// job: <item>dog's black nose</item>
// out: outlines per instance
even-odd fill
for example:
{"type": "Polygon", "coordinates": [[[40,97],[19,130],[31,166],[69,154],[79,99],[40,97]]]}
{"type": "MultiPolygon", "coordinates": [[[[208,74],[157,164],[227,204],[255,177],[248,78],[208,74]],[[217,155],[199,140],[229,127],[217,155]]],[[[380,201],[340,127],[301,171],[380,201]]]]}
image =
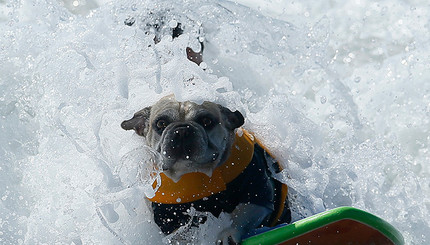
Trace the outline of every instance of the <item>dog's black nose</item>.
{"type": "Polygon", "coordinates": [[[177,127],[174,131],[175,137],[178,137],[182,139],[187,137],[191,135],[193,131],[190,126],[180,126],[182,127],[177,127]]]}

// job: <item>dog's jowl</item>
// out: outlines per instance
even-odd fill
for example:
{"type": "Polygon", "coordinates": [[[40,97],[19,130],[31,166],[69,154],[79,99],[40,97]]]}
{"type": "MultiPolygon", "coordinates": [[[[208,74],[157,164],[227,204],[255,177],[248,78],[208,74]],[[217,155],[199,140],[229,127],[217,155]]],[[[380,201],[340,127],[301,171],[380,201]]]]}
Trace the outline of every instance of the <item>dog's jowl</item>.
{"type": "Polygon", "coordinates": [[[210,102],[205,102],[201,105],[191,102],[177,102],[172,95],[163,98],[153,106],[145,108],[135,113],[132,119],[124,121],[121,125],[123,129],[128,130],[132,129],[145,138],[148,145],[161,154],[162,161],[161,185],[153,198],[149,199],[152,203],[155,222],[165,234],[171,233],[181,226],[192,222],[192,217],[186,214],[192,206],[196,211],[209,212],[216,216],[223,212],[230,213],[233,222],[232,227],[223,231],[218,237],[222,240],[229,238],[236,242],[240,241],[241,237],[250,231],[260,226],[271,226],[281,223],[290,222],[291,218],[287,200],[287,186],[271,177],[273,173],[280,171],[278,163],[270,156],[268,152],[254,137],[241,127],[245,120],[239,111],[233,112],[223,106],[210,102]]]}

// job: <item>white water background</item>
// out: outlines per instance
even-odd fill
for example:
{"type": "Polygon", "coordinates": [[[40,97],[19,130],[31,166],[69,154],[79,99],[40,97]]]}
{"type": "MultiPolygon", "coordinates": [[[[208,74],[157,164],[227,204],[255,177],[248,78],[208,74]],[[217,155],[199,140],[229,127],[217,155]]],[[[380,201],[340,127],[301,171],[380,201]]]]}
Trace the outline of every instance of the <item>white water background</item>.
{"type": "Polygon", "coordinates": [[[148,170],[147,158],[153,153],[143,145],[143,139],[120,128],[121,121],[130,118],[134,112],[155,102],[164,95],[174,93],[179,100],[213,101],[243,112],[246,118],[245,126],[266,144],[286,168],[280,178],[289,185],[294,221],[339,206],[353,206],[370,212],[393,224],[403,235],[407,244],[426,244],[430,242],[430,136],[430,6],[428,1],[371,0],[351,1],[210,1],[136,1],[72,0],[58,1],[28,0],[16,1],[0,0],[0,244],[153,244],[186,241],[197,244],[211,244],[216,238],[216,232],[229,224],[228,216],[212,217],[200,229],[189,229],[172,237],[164,238],[151,220],[151,213],[142,195],[150,193],[150,179],[138,175],[148,170]],[[149,13],[167,13],[168,26],[180,22],[186,26],[185,34],[174,40],[167,36],[154,46],[152,36],[144,33],[149,13]],[[187,45],[198,49],[197,35],[200,26],[203,30],[199,37],[205,42],[204,62],[200,67],[188,61],[184,54],[187,45]],[[134,17],[136,22],[133,26],[124,25],[124,20],[134,17]]]}

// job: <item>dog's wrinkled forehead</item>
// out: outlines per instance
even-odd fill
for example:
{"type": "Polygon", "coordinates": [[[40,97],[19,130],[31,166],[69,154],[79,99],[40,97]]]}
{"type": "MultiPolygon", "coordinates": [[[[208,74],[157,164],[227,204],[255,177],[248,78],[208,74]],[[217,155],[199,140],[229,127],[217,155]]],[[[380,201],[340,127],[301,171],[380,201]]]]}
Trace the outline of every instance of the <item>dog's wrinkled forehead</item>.
{"type": "Polygon", "coordinates": [[[151,121],[161,116],[167,116],[171,119],[175,121],[182,121],[193,120],[198,114],[203,113],[210,113],[214,116],[220,116],[220,111],[219,106],[214,103],[209,102],[205,102],[200,105],[190,101],[180,102],[177,101],[172,98],[166,98],[168,99],[161,100],[155,104],[152,108],[151,113],[151,121]]]}

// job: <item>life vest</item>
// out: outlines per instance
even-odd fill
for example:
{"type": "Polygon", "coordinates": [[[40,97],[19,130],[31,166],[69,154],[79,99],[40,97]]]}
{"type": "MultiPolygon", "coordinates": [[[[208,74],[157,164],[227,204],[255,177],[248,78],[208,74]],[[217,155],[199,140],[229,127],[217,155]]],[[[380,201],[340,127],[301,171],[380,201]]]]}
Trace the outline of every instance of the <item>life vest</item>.
{"type": "MultiPolygon", "coordinates": [[[[214,169],[212,176],[210,177],[203,173],[199,172],[193,172],[185,174],[176,183],[163,173],[160,174],[161,180],[161,184],[156,192],[154,197],[148,199],[152,202],[164,204],[178,204],[196,201],[220,192],[226,190],[226,185],[238,177],[248,166],[252,159],[254,152],[254,145],[257,144],[262,148],[270,155],[266,148],[252,135],[243,129],[239,129],[235,136],[235,140],[232,147],[230,155],[224,164],[214,169]]],[[[274,220],[273,225],[279,218],[282,214],[284,209],[284,204],[287,198],[288,188],[284,183],[278,193],[278,207],[275,207],[276,216],[271,220],[274,220]]],[[[153,186],[155,189],[156,183],[153,186]]]]}

